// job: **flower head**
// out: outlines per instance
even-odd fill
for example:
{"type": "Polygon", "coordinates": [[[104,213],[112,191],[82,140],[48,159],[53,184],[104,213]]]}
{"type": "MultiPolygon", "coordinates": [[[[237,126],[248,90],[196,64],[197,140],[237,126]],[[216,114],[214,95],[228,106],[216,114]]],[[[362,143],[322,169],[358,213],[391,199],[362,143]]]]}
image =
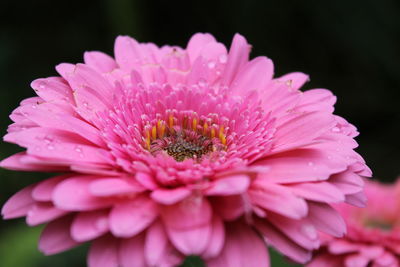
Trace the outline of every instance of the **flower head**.
{"type": "Polygon", "coordinates": [[[400,181],[393,185],[387,185],[376,182],[367,182],[365,191],[368,198],[368,204],[366,208],[357,208],[341,204],[336,207],[345,219],[348,228],[348,232],[346,236],[342,238],[333,238],[325,235],[323,245],[317,253],[312,262],[307,265],[309,267],[330,266],[335,267],[369,266],[396,267],[400,266],[400,220],[399,216],[400,208],[400,181]]]}
{"type": "Polygon", "coordinates": [[[11,116],[13,123],[4,139],[28,149],[2,161],[0,165],[8,169],[61,172],[58,176],[27,187],[12,197],[5,205],[2,212],[5,219],[25,216],[29,225],[48,223],[40,239],[39,248],[46,254],[57,253],[87,241],[93,242],[88,259],[89,266],[175,266],[187,255],[199,255],[211,266],[233,266],[257,267],[269,265],[265,242],[297,262],[306,262],[319,245],[317,230],[341,237],[345,231],[344,221],[329,204],[341,202],[363,205],[363,182],[360,176],[369,176],[370,172],[361,157],[353,150],[357,145],[353,138],[358,134],[355,127],[332,113],[335,99],[329,90],[317,89],[301,92],[300,87],[309,79],[304,73],[292,73],[273,79],[273,62],[264,56],[249,60],[250,46],[242,36],[236,34],[229,51],[209,34],[194,34],[186,48],[164,46],[160,48],[150,43],[140,43],[129,37],[118,37],[115,44],[115,59],[100,52],[86,52],[83,64],[59,64],[56,69],[61,76],[35,80],[32,85],[38,96],[24,100],[11,116]]]}

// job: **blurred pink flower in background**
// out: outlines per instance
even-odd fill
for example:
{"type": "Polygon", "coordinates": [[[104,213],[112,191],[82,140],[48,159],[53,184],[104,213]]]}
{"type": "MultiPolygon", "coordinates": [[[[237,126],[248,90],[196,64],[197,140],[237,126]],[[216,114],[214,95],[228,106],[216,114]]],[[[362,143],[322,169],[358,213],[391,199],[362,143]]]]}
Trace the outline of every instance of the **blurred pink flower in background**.
{"type": "Polygon", "coordinates": [[[394,185],[387,185],[376,182],[367,182],[365,190],[368,201],[367,208],[358,208],[340,204],[337,208],[346,221],[348,232],[346,236],[342,238],[333,238],[328,236],[324,236],[324,242],[319,251],[315,253],[313,261],[306,266],[309,267],[319,267],[323,266],[330,267],[362,267],[366,266],[377,267],[396,267],[400,265],[400,180],[394,185]]]}
{"type": "Polygon", "coordinates": [[[17,170],[59,172],[63,174],[32,185],[15,194],[3,207],[2,213],[5,219],[25,216],[29,225],[47,224],[40,238],[39,249],[46,254],[54,254],[88,241],[93,242],[88,257],[89,267],[176,266],[187,255],[200,255],[210,267],[231,266],[254,267],[270,266],[266,243],[295,261],[303,263],[309,260],[313,250],[319,247],[318,230],[340,238],[345,232],[345,222],[329,204],[344,202],[359,206],[365,205],[362,176],[370,176],[370,171],[361,157],[353,150],[357,145],[353,138],[358,134],[354,126],[332,113],[336,98],[326,89],[316,89],[302,92],[298,89],[309,79],[304,73],[292,73],[273,79],[273,62],[264,56],[249,60],[250,46],[242,36],[236,34],[229,51],[209,34],[194,34],[186,48],[164,46],[160,48],[150,43],[141,44],[127,36],[118,37],[115,44],[115,59],[100,52],[86,52],[83,64],[59,64],[56,69],[61,76],[35,80],[32,85],[38,96],[24,100],[11,116],[13,123],[4,139],[28,149],[1,161],[1,167],[17,170]]]}

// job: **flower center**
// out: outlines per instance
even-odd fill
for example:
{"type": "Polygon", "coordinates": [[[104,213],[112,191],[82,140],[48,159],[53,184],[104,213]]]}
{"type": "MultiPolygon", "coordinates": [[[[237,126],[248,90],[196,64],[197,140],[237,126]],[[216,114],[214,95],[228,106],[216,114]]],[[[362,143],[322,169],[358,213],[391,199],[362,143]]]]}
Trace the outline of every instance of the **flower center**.
{"type": "Polygon", "coordinates": [[[184,111],[178,112],[175,110],[167,110],[165,116],[157,115],[158,119],[151,121],[147,121],[143,129],[143,147],[149,151],[154,155],[165,153],[172,157],[179,162],[189,159],[194,159],[199,162],[203,156],[210,156],[215,152],[226,150],[226,146],[227,142],[226,137],[226,123],[222,123],[219,119],[218,115],[214,114],[210,114],[207,116],[198,116],[196,112],[190,111],[184,111]]]}

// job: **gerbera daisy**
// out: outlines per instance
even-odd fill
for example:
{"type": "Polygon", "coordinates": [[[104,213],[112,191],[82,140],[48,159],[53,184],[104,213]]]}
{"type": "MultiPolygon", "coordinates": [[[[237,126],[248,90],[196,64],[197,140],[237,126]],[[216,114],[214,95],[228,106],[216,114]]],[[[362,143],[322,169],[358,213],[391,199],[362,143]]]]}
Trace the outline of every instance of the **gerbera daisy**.
{"type": "Polygon", "coordinates": [[[60,64],[56,68],[61,77],[51,77],[32,81],[32,87],[38,96],[24,100],[10,117],[14,121],[4,139],[27,149],[0,162],[2,167],[17,170],[58,172],[62,174],[30,186],[17,193],[5,205],[2,212],[5,219],[25,216],[29,225],[47,223],[39,242],[39,249],[46,254],[58,253],[87,241],[93,242],[88,257],[89,267],[176,266],[187,255],[199,255],[210,266],[236,266],[251,267],[270,266],[266,243],[295,261],[304,263],[310,259],[312,250],[319,247],[318,230],[340,238],[345,232],[345,222],[330,204],[344,202],[356,205],[364,205],[362,177],[371,174],[361,157],[353,150],[357,145],[353,138],[357,135],[356,128],[342,118],[332,114],[336,98],[326,89],[316,89],[303,92],[299,90],[308,79],[304,73],[292,73],[273,79],[273,62],[264,56],[249,60],[250,46],[241,35],[235,35],[229,51],[211,35],[198,33],[193,36],[185,49],[175,46],[158,47],[151,43],[140,43],[129,37],[121,36],[116,39],[114,58],[100,52],[85,52],[83,64],[60,64]]]}
{"type": "Polygon", "coordinates": [[[348,228],[348,232],[346,236],[342,238],[335,238],[324,235],[324,240],[320,250],[315,253],[315,257],[308,267],[318,267],[322,266],[331,267],[364,267],[368,266],[377,267],[396,267],[400,266],[400,219],[399,215],[400,209],[400,180],[394,185],[381,184],[377,182],[367,182],[365,190],[368,200],[368,204],[366,208],[358,208],[341,204],[337,208],[345,220],[348,228]]]}

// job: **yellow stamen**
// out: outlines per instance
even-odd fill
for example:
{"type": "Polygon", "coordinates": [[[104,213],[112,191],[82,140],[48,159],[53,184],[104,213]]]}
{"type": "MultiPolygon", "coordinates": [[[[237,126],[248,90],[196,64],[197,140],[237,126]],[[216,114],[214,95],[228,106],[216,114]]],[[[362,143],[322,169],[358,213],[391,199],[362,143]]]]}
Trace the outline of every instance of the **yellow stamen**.
{"type": "Polygon", "coordinates": [[[150,150],[150,134],[148,130],[146,132],[145,144],[147,149],[150,150]]]}
{"type": "Polygon", "coordinates": [[[192,127],[194,132],[198,131],[197,130],[197,120],[195,117],[192,122],[192,127]]]}
{"type": "Polygon", "coordinates": [[[203,130],[203,135],[205,135],[207,133],[208,129],[208,124],[206,123],[204,123],[203,130]]]}
{"type": "Polygon", "coordinates": [[[189,119],[185,116],[184,115],[182,126],[185,130],[187,128],[188,120],[189,119]]]}
{"type": "Polygon", "coordinates": [[[211,129],[211,139],[215,138],[215,129],[213,126],[211,129]]]}
{"type": "Polygon", "coordinates": [[[220,134],[219,139],[220,139],[222,144],[225,145],[226,145],[226,138],[224,134],[220,134]]]}
{"type": "Polygon", "coordinates": [[[166,126],[163,120],[161,124],[160,122],[159,131],[159,138],[163,138],[165,131],[166,126]]]}
{"type": "Polygon", "coordinates": [[[153,140],[157,138],[157,130],[156,126],[153,126],[152,129],[152,138],[153,140]]]}
{"type": "Polygon", "coordinates": [[[168,124],[170,129],[171,128],[172,130],[174,123],[174,119],[173,115],[169,115],[168,124]]]}
{"type": "Polygon", "coordinates": [[[222,126],[224,125],[220,126],[219,131],[219,136],[223,135],[224,133],[224,126],[222,126]]]}

